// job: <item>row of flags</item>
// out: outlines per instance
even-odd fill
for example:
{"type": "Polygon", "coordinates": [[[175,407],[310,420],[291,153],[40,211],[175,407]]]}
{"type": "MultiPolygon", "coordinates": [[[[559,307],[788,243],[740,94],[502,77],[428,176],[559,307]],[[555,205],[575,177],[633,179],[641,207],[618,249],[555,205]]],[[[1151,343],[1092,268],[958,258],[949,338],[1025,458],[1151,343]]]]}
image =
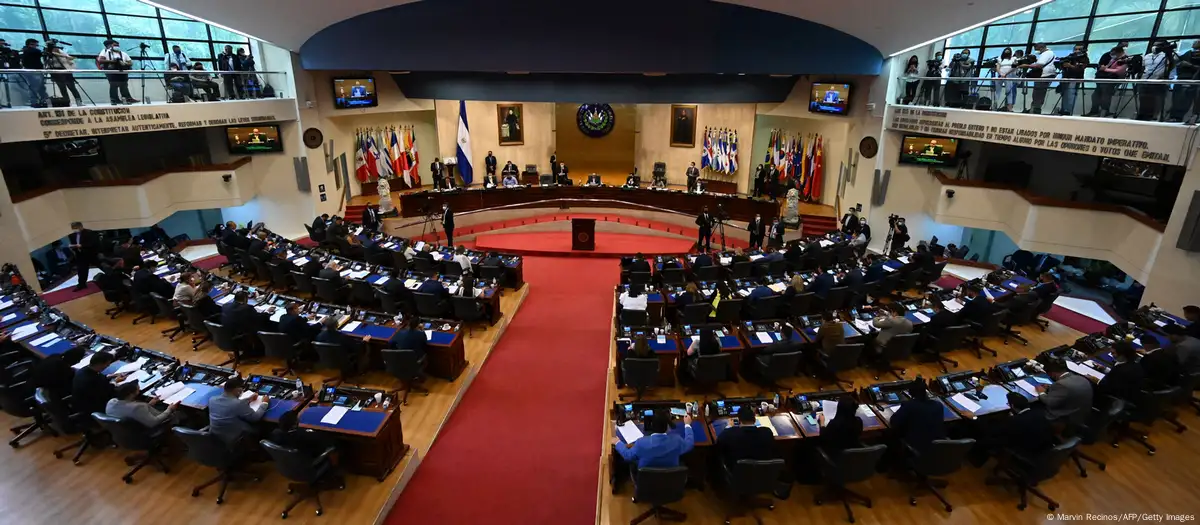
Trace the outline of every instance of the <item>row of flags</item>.
{"type": "Polygon", "coordinates": [[[403,126],[399,128],[394,126],[386,128],[362,128],[355,131],[355,174],[360,183],[384,178],[398,180],[407,187],[414,188],[422,185],[419,172],[419,155],[415,134],[412,126],[403,126]]]}
{"type": "Polygon", "coordinates": [[[772,129],[764,164],[773,165],[779,170],[779,183],[798,190],[803,198],[810,201],[818,201],[821,196],[823,169],[823,138],[818,134],[799,135],[791,134],[784,130],[772,129]]]}
{"type": "Polygon", "coordinates": [[[708,169],[719,173],[732,174],[738,170],[738,136],[736,131],[722,128],[706,128],[704,132],[704,138],[701,161],[701,169],[708,169]]]}

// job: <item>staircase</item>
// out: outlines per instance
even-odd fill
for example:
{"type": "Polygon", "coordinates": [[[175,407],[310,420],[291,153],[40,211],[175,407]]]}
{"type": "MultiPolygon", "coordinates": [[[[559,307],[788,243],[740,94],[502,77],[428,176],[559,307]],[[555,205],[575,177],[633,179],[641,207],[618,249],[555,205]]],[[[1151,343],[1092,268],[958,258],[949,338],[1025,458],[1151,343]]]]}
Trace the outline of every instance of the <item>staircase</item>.
{"type": "Polygon", "coordinates": [[[834,217],[802,214],[803,226],[803,230],[802,234],[805,236],[816,235],[822,235],[829,232],[839,230],[838,218],[834,217]]]}
{"type": "Polygon", "coordinates": [[[359,224],[362,222],[362,218],[366,208],[366,205],[348,205],[343,216],[344,220],[354,223],[359,224]]]}

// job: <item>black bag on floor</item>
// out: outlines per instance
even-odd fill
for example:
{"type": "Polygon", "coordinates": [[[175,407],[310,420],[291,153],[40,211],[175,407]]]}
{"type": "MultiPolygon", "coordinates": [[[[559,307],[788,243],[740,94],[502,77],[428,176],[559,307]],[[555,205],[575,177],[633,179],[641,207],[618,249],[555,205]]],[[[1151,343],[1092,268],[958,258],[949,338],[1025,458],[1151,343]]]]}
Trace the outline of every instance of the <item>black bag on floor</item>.
{"type": "Polygon", "coordinates": [[[51,107],[61,108],[62,107],[70,107],[70,99],[66,97],[50,97],[49,101],[51,107]]]}

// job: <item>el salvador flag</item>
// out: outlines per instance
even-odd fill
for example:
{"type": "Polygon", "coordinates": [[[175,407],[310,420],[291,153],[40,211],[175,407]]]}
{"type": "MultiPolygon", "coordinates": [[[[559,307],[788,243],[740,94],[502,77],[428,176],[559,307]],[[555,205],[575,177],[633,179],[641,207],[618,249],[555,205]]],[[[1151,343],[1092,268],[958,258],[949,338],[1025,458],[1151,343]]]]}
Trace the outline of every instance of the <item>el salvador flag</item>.
{"type": "Polygon", "coordinates": [[[457,139],[457,158],[458,170],[465,185],[471,184],[473,179],[473,169],[471,157],[471,150],[467,120],[465,101],[460,100],[460,114],[457,139]]]}

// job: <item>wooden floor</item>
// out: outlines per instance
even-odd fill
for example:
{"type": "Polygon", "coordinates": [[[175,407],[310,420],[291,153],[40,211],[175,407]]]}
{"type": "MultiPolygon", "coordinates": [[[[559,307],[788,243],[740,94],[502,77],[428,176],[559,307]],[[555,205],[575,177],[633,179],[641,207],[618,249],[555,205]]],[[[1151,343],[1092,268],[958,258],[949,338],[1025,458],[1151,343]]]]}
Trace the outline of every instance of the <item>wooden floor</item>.
{"type": "MultiPolygon", "coordinates": [[[[1196,488],[1200,482],[1200,418],[1189,410],[1179,419],[1193,429],[1179,435],[1167,424],[1154,426],[1150,440],[1158,449],[1156,456],[1149,456],[1139,446],[1126,443],[1115,449],[1104,443],[1083,448],[1086,452],[1108,463],[1106,472],[1089,465],[1089,478],[1083,479],[1069,462],[1057,476],[1040,487],[1061,505],[1057,513],[1080,514],[1148,513],[1153,514],[1191,514],[1193,522],[1200,511],[1196,488]]],[[[1029,509],[1018,512],[1016,492],[983,484],[991,465],[982,469],[967,467],[950,478],[950,486],[943,491],[954,507],[953,513],[946,513],[931,494],[920,495],[917,506],[909,506],[907,485],[880,475],[852,489],[874,498],[873,509],[855,505],[854,512],[858,524],[920,524],[957,523],[986,524],[1046,523],[1063,519],[1047,519],[1048,510],[1042,502],[1031,497],[1029,509]]],[[[999,362],[1036,355],[1039,351],[1073,342],[1082,334],[1052,321],[1049,331],[1025,330],[1031,342],[1027,347],[1015,341],[1006,346],[999,340],[988,340],[987,345],[1000,353],[998,358],[977,359],[971,351],[961,349],[949,357],[960,362],[958,370],[981,369],[999,362]]],[[[814,506],[815,487],[796,484],[788,500],[776,500],[774,511],[759,510],[764,524],[845,523],[845,512],[839,501],[814,506]]],[[[597,523],[603,525],[623,525],[649,508],[645,505],[632,503],[632,484],[626,483],[621,493],[612,495],[608,481],[611,427],[608,423],[601,455],[597,523]]],[[[687,523],[703,525],[724,523],[726,504],[710,487],[703,491],[689,490],[684,500],[668,507],[688,513],[687,523]]],[[[754,395],[760,391],[744,379],[737,383],[721,383],[720,391],[730,397],[754,395]]],[[[875,381],[872,373],[860,369],[841,376],[855,381],[854,389],[894,378],[887,376],[875,381]]],[[[937,377],[942,371],[932,364],[908,364],[907,376],[937,377]]],[[[810,378],[799,378],[781,384],[797,392],[816,391],[816,382],[810,378]]],[[[654,390],[652,398],[693,400],[678,388],[654,390]]],[[[608,422],[608,411],[618,392],[612,381],[610,361],[609,393],[603,417],[608,422]]],[[[733,524],[752,524],[751,517],[735,518],[733,524]]]]}
{"type": "MultiPolygon", "coordinates": [[[[57,461],[50,452],[69,443],[63,439],[45,436],[18,449],[0,448],[0,523],[25,524],[135,524],[209,524],[256,523],[275,522],[290,499],[285,479],[274,471],[270,462],[253,466],[263,479],[259,482],[239,482],[231,485],[223,505],[216,505],[217,486],[208,487],[198,499],[190,497],[192,487],[210,479],[215,472],[175,454],[169,461],[171,472],[166,474],[147,468],[138,473],[132,486],[119,481],[126,469],[122,450],[90,450],[80,466],[73,466],[69,456],[57,461]]],[[[465,352],[470,366],[453,384],[433,377],[428,380],[429,396],[413,395],[401,415],[405,440],[413,448],[401,464],[383,483],[367,477],[348,475],[346,490],[323,493],[324,517],[315,517],[312,502],[303,503],[291,513],[286,523],[368,524],[376,522],[379,514],[393,502],[401,474],[415,454],[425,454],[469,379],[473,378],[530,289],[526,285],[519,291],[506,290],[500,301],[504,318],[493,327],[479,328],[466,339],[465,352]]],[[[128,314],[111,321],[102,313],[107,305],[101,294],[95,294],[58,306],[64,313],[102,333],[117,336],[135,345],[162,351],[187,361],[207,363],[223,362],[227,355],[209,344],[194,353],[186,336],[170,343],[158,332],[168,327],[166,322],[130,324],[133,316],[128,314]]],[[[361,386],[386,389],[399,388],[399,383],[383,372],[372,372],[353,383],[361,386]]],[[[238,368],[244,373],[270,373],[273,361],[238,368]]],[[[320,385],[321,378],[333,375],[332,371],[300,374],[305,382],[320,385]]],[[[0,413],[0,424],[10,428],[18,421],[0,413]]]]}

